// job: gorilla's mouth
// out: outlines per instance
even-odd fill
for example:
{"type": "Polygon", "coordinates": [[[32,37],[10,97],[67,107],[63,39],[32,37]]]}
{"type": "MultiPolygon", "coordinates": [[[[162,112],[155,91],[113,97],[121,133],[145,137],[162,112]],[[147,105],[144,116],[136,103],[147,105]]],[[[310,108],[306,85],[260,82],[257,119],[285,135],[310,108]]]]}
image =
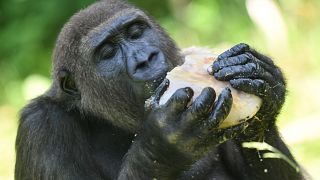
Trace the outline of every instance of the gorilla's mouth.
{"type": "Polygon", "coordinates": [[[165,72],[163,73],[149,81],[148,80],[145,84],[145,96],[146,94],[145,98],[147,99],[148,98],[155,93],[155,91],[164,80],[167,74],[167,71],[163,71],[165,72]]]}
{"type": "Polygon", "coordinates": [[[176,64],[166,63],[167,65],[167,69],[162,73],[156,77],[146,83],[147,88],[145,89],[148,89],[150,93],[146,93],[146,94],[150,94],[149,95],[148,99],[152,94],[154,94],[155,91],[159,86],[166,78],[168,72],[172,71],[174,68],[183,64],[185,59],[183,58],[181,59],[183,60],[180,64],[176,64]]]}
{"type": "MultiPolygon", "coordinates": [[[[151,80],[147,81],[145,84],[145,91],[146,89],[145,94],[146,95],[145,98],[146,98],[145,100],[149,98],[153,95],[162,82],[166,79],[167,73],[171,71],[171,70],[175,68],[175,66],[171,64],[169,64],[167,69],[157,76],[151,80]]],[[[178,66],[180,65],[175,65],[178,66]]]]}
{"type": "Polygon", "coordinates": [[[182,58],[183,61],[179,64],[172,64],[170,60],[163,56],[164,59],[162,65],[162,66],[166,67],[161,70],[154,73],[158,75],[154,75],[156,76],[152,78],[152,79],[145,82],[145,100],[149,98],[154,94],[156,90],[160,85],[166,78],[168,72],[172,71],[175,67],[182,65],[184,62],[185,58],[182,58]],[[157,74],[158,73],[160,74],[157,74]]]}

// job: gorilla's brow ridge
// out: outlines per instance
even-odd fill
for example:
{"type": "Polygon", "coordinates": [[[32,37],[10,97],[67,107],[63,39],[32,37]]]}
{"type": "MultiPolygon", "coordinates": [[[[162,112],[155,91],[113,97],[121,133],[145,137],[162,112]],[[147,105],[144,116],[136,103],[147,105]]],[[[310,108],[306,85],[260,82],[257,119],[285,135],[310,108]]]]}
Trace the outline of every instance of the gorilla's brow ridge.
{"type": "Polygon", "coordinates": [[[141,11],[136,11],[136,9],[131,8],[133,9],[127,9],[119,12],[114,15],[113,17],[106,21],[102,23],[88,32],[88,34],[82,38],[80,50],[83,50],[88,51],[87,47],[92,47],[92,49],[94,49],[104,42],[106,38],[110,35],[110,30],[114,29],[116,27],[120,27],[124,26],[129,23],[130,23],[135,20],[139,20],[142,19],[148,20],[147,16],[141,11]]]}

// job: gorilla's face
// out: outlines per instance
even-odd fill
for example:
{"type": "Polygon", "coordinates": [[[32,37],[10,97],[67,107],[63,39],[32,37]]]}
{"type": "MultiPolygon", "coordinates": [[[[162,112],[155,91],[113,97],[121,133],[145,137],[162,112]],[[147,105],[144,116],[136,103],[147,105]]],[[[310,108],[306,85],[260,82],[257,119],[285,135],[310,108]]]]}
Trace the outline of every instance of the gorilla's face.
{"type": "Polygon", "coordinates": [[[94,58],[96,64],[101,75],[108,77],[115,72],[122,74],[124,73],[132,82],[143,82],[152,80],[164,74],[168,70],[169,66],[164,54],[160,48],[159,39],[156,32],[151,28],[150,24],[140,16],[133,14],[135,15],[132,17],[117,18],[107,29],[103,29],[100,33],[106,36],[98,42],[98,47],[95,51],[94,58]]]}
{"type": "Polygon", "coordinates": [[[142,120],[143,114],[144,101],[153,93],[156,88],[162,81],[168,71],[181,62],[181,58],[175,45],[162,29],[147,16],[143,12],[129,9],[118,13],[90,30],[87,35],[82,38],[79,50],[81,61],[77,63],[82,67],[75,72],[76,76],[75,80],[81,95],[81,108],[88,112],[98,115],[105,119],[109,119],[116,120],[115,124],[119,126],[130,126],[135,126],[134,130],[140,123],[136,122],[142,120]]]}
{"type": "Polygon", "coordinates": [[[148,20],[141,14],[133,12],[122,16],[116,16],[116,18],[112,19],[105,24],[100,25],[100,28],[90,34],[88,39],[93,51],[91,59],[92,59],[98,75],[102,78],[109,79],[115,79],[124,80],[132,87],[136,94],[145,98],[150,96],[153,88],[162,81],[160,81],[165,75],[168,70],[172,69],[173,65],[163,49],[161,47],[159,34],[148,20]]]}

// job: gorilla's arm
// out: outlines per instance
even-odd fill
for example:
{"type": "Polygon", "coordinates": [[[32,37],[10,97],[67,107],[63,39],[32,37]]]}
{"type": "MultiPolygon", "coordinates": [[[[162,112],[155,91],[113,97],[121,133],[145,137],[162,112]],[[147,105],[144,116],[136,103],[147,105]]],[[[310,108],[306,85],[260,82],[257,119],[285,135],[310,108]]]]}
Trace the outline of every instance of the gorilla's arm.
{"type": "MultiPolygon", "coordinates": [[[[157,111],[151,113],[144,127],[134,141],[126,156],[123,159],[121,170],[111,164],[121,161],[121,158],[115,160],[109,159],[102,165],[115,174],[112,174],[101,171],[101,166],[97,165],[93,156],[95,153],[89,138],[88,131],[88,124],[78,111],[65,108],[63,104],[55,101],[50,97],[42,96],[34,100],[22,110],[16,142],[16,152],[17,150],[15,173],[15,179],[19,180],[22,179],[54,179],[69,180],[118,178],[119,179],[176,179],[182,176],[185,171],[189,170],[195,161],[208,152],[209,149],[219,144],[223,134],[218,134],[210,139],[202,139],[195,135],[201,131],[191,133],[184,128],[191,125],[199,116],[204,117],[212,112],[212,116],[218,121],[222,121],[225,117],[229,110],[222,112],[221,104],[225,104],[225,107],[231,107],[232,100],[230,91],[226,90],[218,98],[220,106],[202,106],[202,101],[207,105],[214,102],[215,96],[213,89],[206,89],[195,104],[189,109],[188,114],[184,114],[184,118],[177,119],[176,113],[184,111],[187,104],[191,97],[191,89],[179,90],[166,107],[159,108],[157,111]],[[167,121],[168,125],[165,127],[158,124],[167,121]],[[174,136],[174,133],[180,133],[182,136],[174,136]],[[204,143],[209,140],[213,143],[204,143]],[[115,176],[119,170],[118,177],[115,176]],[[180,124],[180,129],[178,126],[178,121],[180,124]]],[[[221,172],[216,176],[225,179],[231,179],[225,170],[221,168],[221,172]]],[[[103,135],[107,148],[112,151],[117,150],[117,147],[113,147],[103,135]]],[[[204,129],[197,129],[202,131],[204,137],[207,133],[204,129]]],[[[116,140],[123,142],[120,138],[116,140]]],[[[218,160],[216,164],[220,167],[218,160]]],[[[216,126],[213,123],[211,127],[216,126]]]]}
{"type": "MultiPolygon", "coordinates": [[[[192,173],[183,173],[190,169],[193,164],[207,154],[212,149],[230,137],[230,131],[238,131],[235,129],[224,131],[215,131],[221,121],[224,120],[230,111],[232,103],[232,98],[230,90],[226,89],[220,94],[215,104],[215,91],[211,88],[205,88],[199,97],[194,101],[190,107],[187,106],[193,95],[193,91],[189,88],[178,89],[165,105],[157,107],[151,112],[146,120],[143,128],[127,154],[122,169],[119,174],[119,179],[151,179],[155,178],[160,179],[176,179],[180,177],[184,179],[192,178],[187,175],[192,173]]],[[[229,175],[224,171],[215,176],[225,179],[230,179],[229,175]]],[[[198,178],[203,170],[195,167],[196,171],[198,178]]],[[[157,102],[161,97],[155,97],[157,102]]],[[[204,168],[210,168],[209,164],[204,168]]]]}
{"type": "Polygon", "coordinates": [[[225,156],[231,171],[233,171],[244,179],[302,179],[301,174],[297,172],[287,163],[281,159],[262,159],[263,150],[260,154],[257,150],[242,148],[242,142],[259,142],[263,141],[278,149],[295,163],[295,161],[288,149],[280,137],[275,124],[276,118],[285,100],[285,80],[279,68],[273,63],[271,59],[255,51],[245,44],[239,44],[220,55],[213,65],[213,74],[218,80],[229,81],[232,87],[245,92],[257,95],[262,98],[263,102],[262,106],[258,113],[249,122],[248,128],[238,137],[222,146],[222,150],[226,151],[225,156]],[[235,161],[236,158],[240,160],[235,161]]]}
{"type": "Polygon", "coordinates": [[[32,102],[22,110],[16,142],[16,156],[15,179],[18,180],[24,180],[28,179],[37,180],[43,179],[48,180],[62,179],[69,180],[94,179],[102,179],[94,166],[89,154],[90,150],[84,133],[79,122],[81,118],[75,113],[71,112],[67,113],[62,107],[62,105],[55,102],[46,97],[39,97],[32,102]]]}

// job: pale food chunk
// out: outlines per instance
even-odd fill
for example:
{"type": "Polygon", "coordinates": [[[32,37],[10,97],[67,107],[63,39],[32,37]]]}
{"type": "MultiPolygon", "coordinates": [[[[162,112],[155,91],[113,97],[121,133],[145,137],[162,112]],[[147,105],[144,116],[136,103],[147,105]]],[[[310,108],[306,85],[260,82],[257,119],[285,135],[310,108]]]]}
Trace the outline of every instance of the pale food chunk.
{"type": "Polygon", "coordinates": [[[217,97],[220,93],[225,87],[229,87],[231,90],[233,98],[233,102],[231,111],[227,118],[224,120],[220,126],[220,128],[224,128],[236,125],[249,119],[253,117],[258,111],[261,105],[262,101],[259,97],[236,90],[227,82],[217,81],[213,76],[208,74],[208,69],[212,63],[216,59],[216,55],[211,52],[210,50],[201,48],[193,48],[195,47],[184,50],[183,53],[185,56],[185,60],[184,64],[175,68],[167,74],[166,78],[170,80],[170,84],[168,89],[163,95],[160,100],[160,105],[164,104],[172,95],[176,90],[180,88],[191,87],[194,92],[193,100],[198,96],[199,96],[203,88],[208,87],[212,87],[216,91],[217,97]]]}

